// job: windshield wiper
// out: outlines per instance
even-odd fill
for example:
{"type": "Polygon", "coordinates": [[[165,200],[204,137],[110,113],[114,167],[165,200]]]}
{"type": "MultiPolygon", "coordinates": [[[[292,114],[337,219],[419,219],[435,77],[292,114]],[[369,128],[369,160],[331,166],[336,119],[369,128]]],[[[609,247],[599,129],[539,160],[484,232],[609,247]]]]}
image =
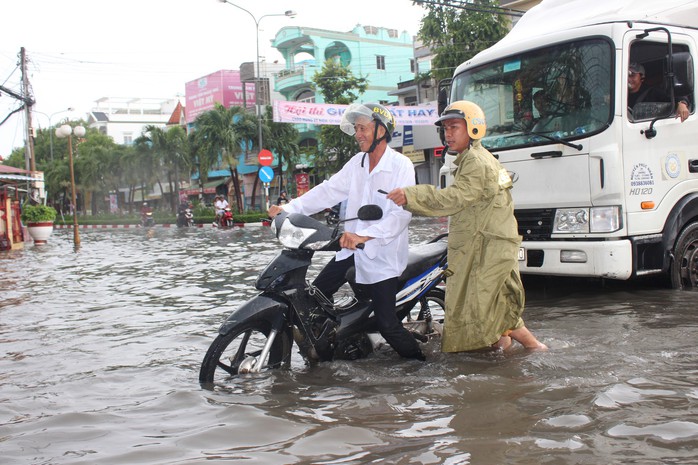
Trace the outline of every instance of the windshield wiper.
{"type": "Polygon", "coordinates": [[[564,145],[581,151],[583,148],[582,144],[575,144],[562,139],[557,137],[549,136],[548,135],[532,131],[524,133],[527,135],[535,135],[554,142],[560,143],[564,145]]]}

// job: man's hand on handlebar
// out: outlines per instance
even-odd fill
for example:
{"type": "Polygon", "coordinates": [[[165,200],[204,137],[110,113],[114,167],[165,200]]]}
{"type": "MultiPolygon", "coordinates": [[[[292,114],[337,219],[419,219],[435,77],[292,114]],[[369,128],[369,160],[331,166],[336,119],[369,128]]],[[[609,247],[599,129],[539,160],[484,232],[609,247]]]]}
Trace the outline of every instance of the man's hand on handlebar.
{"type": "Polygon", "coordinates": [[[276,205],[272,205],[268,210],[268,214],[270,218],[274,218],[276,216],[280,213],[284,211],[280,206],[276,205]]]}
{"type": "Polygon", "coordinates": [[[363,249],[364,243],[373,238],[366,236],[360,236],[354,233],[350,232],[344,232],[340,238],[339,244],[342,248],[353,249],[363,249]]]}

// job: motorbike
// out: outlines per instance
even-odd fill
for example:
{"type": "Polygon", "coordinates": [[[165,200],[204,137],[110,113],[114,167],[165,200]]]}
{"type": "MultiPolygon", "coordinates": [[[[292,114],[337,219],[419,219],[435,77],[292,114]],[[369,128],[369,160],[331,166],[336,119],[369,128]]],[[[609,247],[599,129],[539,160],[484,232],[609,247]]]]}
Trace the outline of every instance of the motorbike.
{"type": "MultiPolygon", "coordinates": [[[[339,251],[340,224],[333,228],[320,221],[304,215],[283,212],[276,216],[272,225],[278,239],[284,247],[258,276],[254,286],[261,292],[232,312],[220,327],[217,336],[210,346],[200,367],[199,380],[202,386],[209,387],[239,375],[290,366],[291,353],[294,342],[306,363],[344,359],[351,360],[366,357],[385,342],[380,336],[370,306],[370,301],[355,284],[352,269],[347,276],[352,291],[336,302],[324,295],[307,280],[307,272],[316,251],[339,251]]],[[[447,235],[443,234],[425,243],[410,247],[407,267],[399,278],[395,312],[404,325],[422,343],[440,334],[441,322],[435,320],[431,312],[444,309],[445,291],[439,286],[447,277],[447,244],[443,240],[447,235]]],[[[341,223],[359,219],[368,221],[382,218],[382,210],[377,205],[367,205],[360,208],[357,218],[342,220],[341,223]]]]}
{"type": "Polygon", "coordinates": [[[232,209],[230,207],[226,207],[223,212],[219,217],[216,226],[223,228],[231,228],[234,226],[232,209]]]}
{"type": "Polygon", "coordinates": [[[155,224],[152,212],[145,212],[141,214],[141,226],[144,227],[151,227],[155,224]]]}
{"type": "Polygon", "coordinates": [[[192,227],[194,223],[193,218],[193,213],[191,209],[187,206],[183,208],[180,208],[178,214],[176,223],[178,227],[192,227]]]}

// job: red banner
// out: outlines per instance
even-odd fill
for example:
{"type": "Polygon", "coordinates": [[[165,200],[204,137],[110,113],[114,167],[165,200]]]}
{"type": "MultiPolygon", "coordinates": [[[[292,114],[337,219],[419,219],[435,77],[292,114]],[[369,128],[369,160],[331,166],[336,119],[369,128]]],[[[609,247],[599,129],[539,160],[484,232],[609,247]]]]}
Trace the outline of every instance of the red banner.
{"type": "Polygon", "coordinates": [[[299,173],[295,175],[297,190],[297,196],[301,196],[309,190],[309,173],[299,173]]]}

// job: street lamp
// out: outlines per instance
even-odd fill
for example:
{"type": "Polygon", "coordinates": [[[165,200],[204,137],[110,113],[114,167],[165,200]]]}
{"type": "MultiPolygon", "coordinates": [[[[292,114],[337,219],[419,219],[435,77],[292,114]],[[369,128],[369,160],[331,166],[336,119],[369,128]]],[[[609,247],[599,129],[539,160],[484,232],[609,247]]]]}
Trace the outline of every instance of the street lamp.
{"type": "MultiPolygon", "coordinates": [[[[263,15],[257,18],[248,10],[227,0],[217,0],[221,3],[226,3],[239,9],[247,13],[252,18],[255,23],[256,29],[256,52],[257,56],[256,61],[255,92],[255,99],[256,113],[258,121],[258,140],[259,150],[262,150],[263,139],[262,138],[262,122],[261,107],[259,99],[259,86],[261,78],[260,73],[259,35],[259,24],[263,18],[271,16],[284,16],[292,18],[296,16],[296,12],[292,10],[288,10],[281,14],[269,14],[263,15]]],[[[280,161],[279,165],[280,177],[282,176],[282,165],[280,161]]]]}
{"type": "Polygon", "coordinates": [[[73,210],[74,246],[80,246],[80,240],[78,226],[77,214],[76,191],[73,159],[72,136],[73,134],[79,138],[85,137],[86,129],[82,126],[77,126],[73,129],[69,124],[64,124],[55,130],[57,138],[67,138],[68,140],[69,163],[73,210]]]}
{"type": "Polygon", "coordinates": [[[35,110],[31,110],[35,113],[38,113],[47,116],[49,124],[48,125],[49,129],[50,143],[50,158],[53,162],[54,157],[53,156],[53,134],[51,122],[53,116],[60,113],[66,112],[70,112],[74,111],[74,107],[68,107],[67,109],[61,110],[53,113],[49,115],[43,112],[35,110]]]}

